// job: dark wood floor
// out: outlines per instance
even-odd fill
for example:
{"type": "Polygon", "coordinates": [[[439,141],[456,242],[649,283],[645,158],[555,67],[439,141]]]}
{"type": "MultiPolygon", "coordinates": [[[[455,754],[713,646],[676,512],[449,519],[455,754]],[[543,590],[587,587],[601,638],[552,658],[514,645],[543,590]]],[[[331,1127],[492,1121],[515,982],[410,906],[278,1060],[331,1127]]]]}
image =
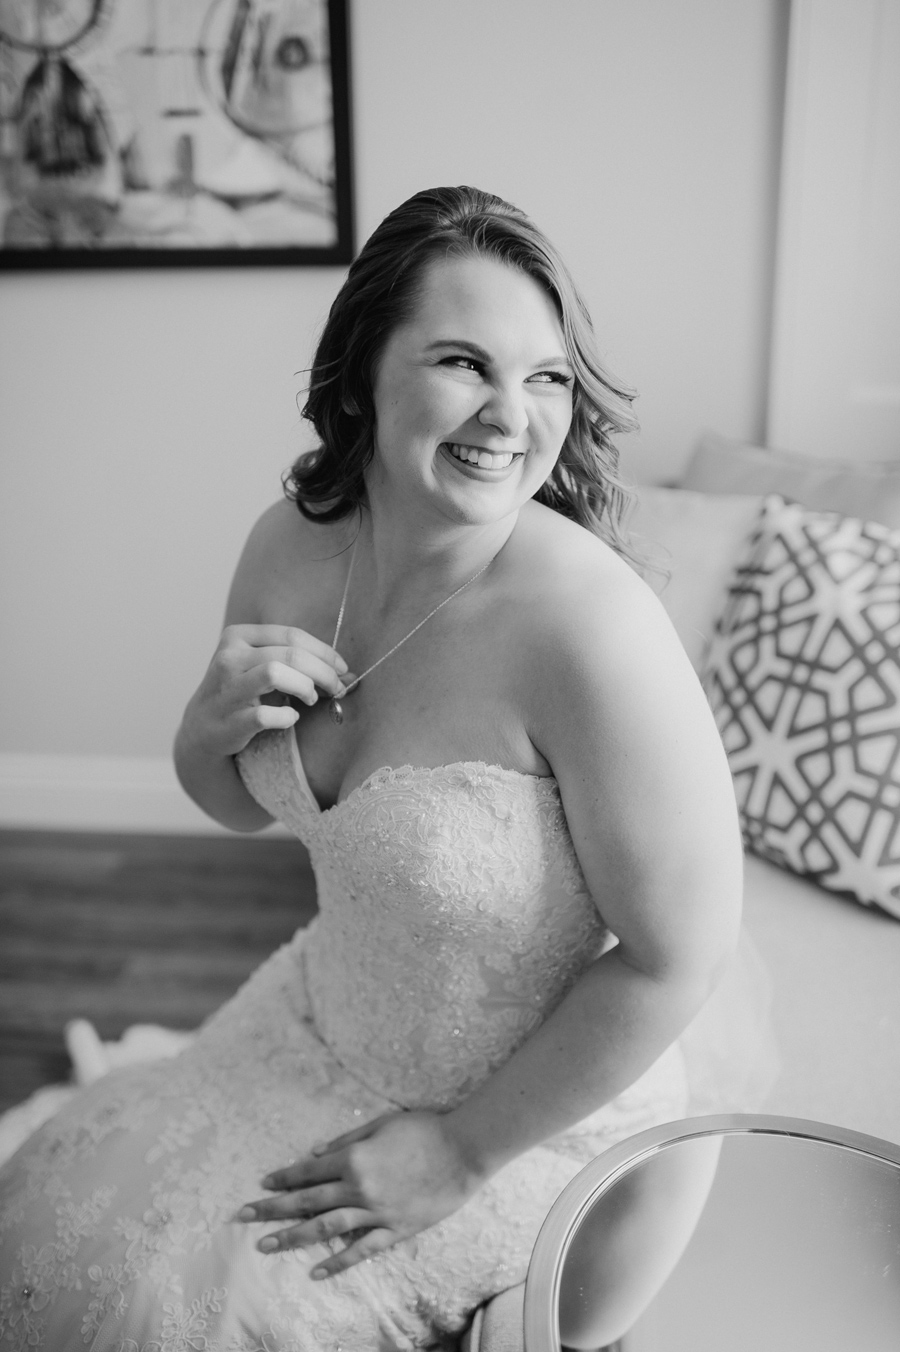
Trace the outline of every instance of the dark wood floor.
{"type": "Polygon", "coordinates": [[[161,836],[17,831],[0,831],[0,1109],[19,1101],[40,1085],[67,1079],[70,1069],[62,1034],[68,1019],[87,1017],[105,1038],[117,1037],[129,1024],[150,1022],[191,1029],[230,996],[252,970],[315,913],[315,887],[306,852],[297,842],[274,838],[161,836]]]}

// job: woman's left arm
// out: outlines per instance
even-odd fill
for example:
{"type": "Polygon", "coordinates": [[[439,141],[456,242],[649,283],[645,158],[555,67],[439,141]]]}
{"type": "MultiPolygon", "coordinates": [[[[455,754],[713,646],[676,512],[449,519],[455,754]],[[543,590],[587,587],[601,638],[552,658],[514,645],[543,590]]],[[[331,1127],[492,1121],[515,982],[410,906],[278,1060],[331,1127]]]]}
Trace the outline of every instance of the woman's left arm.
{"type": "Polygon", "coordinates": [[[296,1221],[262,1246],[292,1248],[365,1228],[346,1248],[320,1263],[317,1276],[342,1270],[451,1214],[506,1162],[580,1121],[633,1083],[675,1039],[711,993],[738,937],[742,885],[741,848],[733,792],[725,755],[702,690],[659,603],[640,580],[616,560],[614,584],[586,609],[584,586],[573,585],[546,607],[543,625],[532,626],[526,695],[532,739],[554,770],[575,849],[591,895],[618,943],[588,967],[553,1012],[510,1058],[458,1107],[446,1113],[409,1113],[378,1120],[321,1147],[311,1159],[278,1171],[263,1183],[277,1194],[246,1209],[241,1219],[296,1221]]]}
{"type": "Polygon", "coordinates": [[[557,611],[539,670],[542,684],[533,736],[557,777],[569,829],[589,890],[618,944],[590,966],[558,1007],[506,1064],[450,1115],[454,1127],[480,1166],[491,1172],[513,1156],[577,1122],[633,1083],[682,1031],[713,990],[738,939],[742,893],[742,852],[733,787],[724,751],[703,691],[657,599],[630,573],[588,615],[575,606],[557,611]]]}

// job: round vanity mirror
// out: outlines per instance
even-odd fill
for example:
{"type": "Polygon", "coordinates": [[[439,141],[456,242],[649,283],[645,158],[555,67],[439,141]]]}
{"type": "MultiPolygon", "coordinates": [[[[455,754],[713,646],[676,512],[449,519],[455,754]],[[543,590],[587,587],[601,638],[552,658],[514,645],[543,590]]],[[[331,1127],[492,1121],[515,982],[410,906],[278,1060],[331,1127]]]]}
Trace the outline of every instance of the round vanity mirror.
{"type": "Polygon", "coordinates": [[[525,1296],[525,1352],[560,1352],[561,1347],[615,1347],[617,1352],[896,1352],[900,1345],[900,1146],[818,1122],[742,1114],[684,1120],[640,1133],[603,1154],[582,1170],[559,1198],[540,1233],[530,1265],[525,1296]]]}

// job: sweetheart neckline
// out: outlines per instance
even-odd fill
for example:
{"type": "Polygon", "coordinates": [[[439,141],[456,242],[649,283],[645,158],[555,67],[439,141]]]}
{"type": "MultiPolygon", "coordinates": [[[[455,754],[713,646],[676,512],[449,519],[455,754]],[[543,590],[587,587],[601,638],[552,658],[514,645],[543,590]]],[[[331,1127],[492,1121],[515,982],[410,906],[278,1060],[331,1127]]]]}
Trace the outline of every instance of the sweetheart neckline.
{"type": "Polygon", "coordinates": [[[290,758],[296,782],[319,816],[324,817],[343,807],[368,786],[377,776],[412,771],[429,774],[456,769],[474,768],[491,771],[523,780],[532,780],[539,784],[546,784],[558,787],[556,777],[534,774],[476,759],[459,760],[435,766],[416,766],[409,763],[396,767],[385,765],[376,768],[350,790],[346,797],[325,808],[320,805],[313,792],[305,771],[293,727],[277,731],[290,738],[290,758]]]}

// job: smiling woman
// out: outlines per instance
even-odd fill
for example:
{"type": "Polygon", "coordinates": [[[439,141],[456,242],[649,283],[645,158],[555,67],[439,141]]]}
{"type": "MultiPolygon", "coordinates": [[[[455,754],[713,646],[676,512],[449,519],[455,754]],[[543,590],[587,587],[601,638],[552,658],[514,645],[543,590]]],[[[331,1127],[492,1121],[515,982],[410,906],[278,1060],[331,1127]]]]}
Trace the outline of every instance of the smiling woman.
{"type": "MultiPolygon", "coordinates": [[[[316,354],[305,415],[312,421],[322,442],[319,451],[295,464],[290,484],[302,509],[340,516],[363,500],[363,474],[373,453],[375,367],[387,336],[407,321],[419,303],[433,264],[459,260],[490,260],[535,283],[550,314],[553,338],[548,349],[529,354],[551,370],[543,378],[571,378],[572,418],[562,457],[538,492],[538,499],[581,522],[627,553],[619,523],[625,499],[617,474],[618,456],[609,436],[635,428],[631,391],[605,370],[599,360],[589,315],[557,250],[523,213],[495,196],[472,189],[441,188],[418,194],[386,218],[365,245],[330,315],[316,354]]],[[[491,356],[469,333],[452,330],[447,324],[434,337],[447,342],[446,358],[464,355],[483,371],[491,356]]]]}
{"type": "MultiPolygon", "coordinates": [[[[335,302],[314,362],[307,410],[321,446],[294,466],[288,492],[253,528],[233,580],[221,642],[176,735],[176,764],[184,787],[211,816],[236,830],[256,830],[277,816],[307,844],[317,877],[319,915],[266,963],[176,1059],[110,1076],[85,1091],[23,1146],[0,1175],[0,1341],[7,1347],[296,1352],[450,1346],[480,1303],[523,1280],[531,1247],[551,1204],[586,1159],[629,1133],[689,1111],[694,1082],[704,1087],[704,1107],[750,1107],[751,1053],[728,1029],[747,1028],[745,988],[733,980],[741,904],[741,851],[729,773],[708,705],[659,603],[629,564],[612,434],[630,425],[629,395],[598,364],[588,317],[556,252],[524,214],[487,193],[447,188],[419,194],[389,216],[362,251],[335,302]]],[[[616,1281],[639,1250],[663,1274],[711,1183],[706,1167],[671,1180],[671,1196],[633,1196],[583,1282],[590,1296],[562,1308],[564,1342],[583,1348],[618,1337],[646,1292],[616,1281]]]]}
{"type": "Polygon", "coordinates": [[[564,354],[548,359],[546,351],[565,351],[557,311],[545,291],[518,270],[485,257],[432,261],[421,280],[415,317],[395,329],[380,355],[373,392],[376,421],[372,460],[366,478],[367,503],[380,514],[414,511],[437,524],[450,520],[489,521],[512,511],[537,493],[554,468],[572,420],[572,371],[564,354]],[[461,333],[465,338],[441,337],[461,333]]]}

